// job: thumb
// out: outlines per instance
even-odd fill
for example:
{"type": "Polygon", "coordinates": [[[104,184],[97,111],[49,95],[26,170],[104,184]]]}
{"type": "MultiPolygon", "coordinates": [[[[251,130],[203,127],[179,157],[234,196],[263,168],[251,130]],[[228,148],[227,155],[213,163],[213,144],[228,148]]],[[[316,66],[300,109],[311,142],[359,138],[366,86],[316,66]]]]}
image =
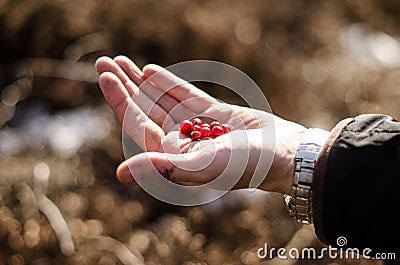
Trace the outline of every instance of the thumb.
{"type": "Polygon", "coordinates": [[[159,182],[160,178],[163,177],[175,183],[187,183],[197,184],[197,185],[206,183],[217,176],[213,161],[213,157],[198,151],[194,152],[180,154],[176,154],[153,152],[147,152],[136,155],[123,162],[117,169],[117,176],[120,181],[126,183],[134,180],[139,181],[143,178],[159,182]]]}

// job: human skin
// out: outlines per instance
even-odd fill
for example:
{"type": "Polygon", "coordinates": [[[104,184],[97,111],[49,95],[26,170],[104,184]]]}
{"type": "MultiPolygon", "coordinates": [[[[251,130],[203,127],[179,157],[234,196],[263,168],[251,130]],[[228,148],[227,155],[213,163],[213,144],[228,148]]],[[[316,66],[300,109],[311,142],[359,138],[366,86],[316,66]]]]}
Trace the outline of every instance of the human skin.
{"type": "Polygon", "coordinates": [[[290,193],[294,171],[294,156],[302,135],[306,128],[296,123],[288,121],[266,112],[245,107],[223,103],[191,84],[186,82],[160,66],[151,64],[146,66],[141,70],[135,63],[125,56],[117,56],[116,58],[102,57],[97,60],[96,67],[99,74],[99,85],[106,100],[130,136],[145,152],[129,158],[118,167],[117,176],[120,181],[126,183],[153,175],[158,173],[173,182],[186,185],[200,185],[218,178],[227,167],[230,159],[237,157],[247,157],[247,162],[244,169],[237,171],[239,181],[231,189],[248,188],[255,171],[263,178],[258,189],[286,194],[290,193]],[[179,122],[190,117],[204,117],[205,121],[217,120],[222,123],[230,124],[235,130],[214,139],[193,141],[179,132],[179,122]],[[260,173],[257,167],[268,159],[272,160],[271,167],[260,173]],[[274,148],[268,143],[268,137],[275,139],[274,148]]]}

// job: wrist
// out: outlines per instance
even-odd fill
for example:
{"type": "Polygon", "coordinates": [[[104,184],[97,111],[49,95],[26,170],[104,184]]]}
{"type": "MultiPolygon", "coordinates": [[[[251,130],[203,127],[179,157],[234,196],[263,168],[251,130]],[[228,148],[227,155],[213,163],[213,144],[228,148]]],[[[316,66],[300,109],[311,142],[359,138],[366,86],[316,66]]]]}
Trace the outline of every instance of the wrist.
{"type": "Polygon", "coordinates": [[[261,190],[268,191],[277,192],[283,194],[288,194],[291,189],[295,168],[295,156],[297,148],[301,141],[302,137],[304,133],[307,129],[300,125],[296,124],[293,128],[276,131],[276,141],[275,154],[273,160],[272,166],[264,182],[260,187],[261,190]]]}

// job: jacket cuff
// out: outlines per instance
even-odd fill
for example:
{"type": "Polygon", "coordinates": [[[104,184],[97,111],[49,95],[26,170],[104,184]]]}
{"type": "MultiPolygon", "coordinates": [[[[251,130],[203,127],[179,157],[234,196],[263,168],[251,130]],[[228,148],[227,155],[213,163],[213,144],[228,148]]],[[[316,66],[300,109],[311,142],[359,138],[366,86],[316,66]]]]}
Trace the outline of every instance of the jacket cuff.
{"type": "Polygon", "coordinates": [[[348,118],[339,122],[331,131],[329,136],[319,154],[316,162],[312,187],[312,194],[313,212],[314,224],[317,236],[323,243],[328,244],[328,241],[324,230],[323,217],[323,201],[324,177],[325,175],[327,162],[330,154],[330,151],[336,140],[342,131],[348,124],[355,119],[348,118]]]}

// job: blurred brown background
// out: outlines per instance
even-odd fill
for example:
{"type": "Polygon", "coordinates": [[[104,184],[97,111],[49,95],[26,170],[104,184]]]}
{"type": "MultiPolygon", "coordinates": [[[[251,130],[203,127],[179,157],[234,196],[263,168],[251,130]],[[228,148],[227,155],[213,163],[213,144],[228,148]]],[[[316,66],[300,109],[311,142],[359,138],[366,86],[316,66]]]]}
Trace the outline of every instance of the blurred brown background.
{"type": "MultiPolygon", "coordinates": [[[[99,56],[124,54],[134,59],[141,68],[149,62],[166,66],[186,60],[201,59],[217,60],[234,66],[248,74],[263,90],[275,114],[305,125],[330,129],[341,119],[363,113],[384,113],[399,118],[400,80],[400,3],[394,0],[316,1],[240,1],[236,0],[202,1],[166,1],[124,0],[114,1],[84,0],[0,0],[0,92],[0,264],[191,264],[381,264],[356,260],[286,260],[257,258],[256,251],[266,243],[272,247],[323,247],[315,237],[312,227],[303,227],[290,220],[280,195],[261,193],[234,192],[209,205],[197,207],[175,207],[155,200],[133,185],[129,187],[116,183],[114,171],[123,158],[121,144],[121,128],[105,103],[98,87],[93,64],[99,56]]],[[[201,84],[202,88],[226,102],[240,102],[226,91],[201,84]]]]}

